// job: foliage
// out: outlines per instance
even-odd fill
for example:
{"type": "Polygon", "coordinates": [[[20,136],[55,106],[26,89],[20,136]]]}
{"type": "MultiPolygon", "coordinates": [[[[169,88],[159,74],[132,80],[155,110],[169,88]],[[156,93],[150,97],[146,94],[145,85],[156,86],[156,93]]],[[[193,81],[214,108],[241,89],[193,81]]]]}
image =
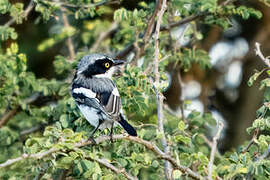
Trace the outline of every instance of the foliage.
{"type": "MultiPolygon", "coordinates": [[[[116,167],[124,168],[127,172],[141,179],[164,179],[163,161],[144,146],[131,141],[119,140],[114,143],[106,142],[93,146],[76,147],[75,144],[87,138],[92,128],[79,112],[69,92],[70,77],[79,59],[90,51],[87,47],[92,47],[99,38],[100,32],[104,32],[109,28],[113,21],[117,21],[119,25],[114,35],[108,37],[99,44],[99,51],[114,54],[131,44],[143,44],[143,36],[156,3],[141,1],[136,8],[127,10],[123,5],[111,6],[108,1],[91,0],[77,1],[72,0],[62,1],[52,1],[34,0],[35,10],[40,14],[36,23],[48,23],[54,31],[32,51],[45,51],[70,38],[76,39],[77,52],[75,60],[71,61],[65,56],[59,55],[55,57],[54,64],[56,75],[53,79],[38,78],[27,68],[27,55],[19,49],[22,44],[18,44],[17,37],[24,34],[18,34],[13,27],[2,25],[0,29],[0,113],[2,118],[7,112],[13,110],[17,111],[0,130],[0,161],[4,162],[9,159],[18,157],[25,153],[29,154],[42,153],[54,148],[54,152],[40,159],[33,159],[23,160],[8,167],[0,168],[0,179],[33,179],[42,175],[42,179],[57,179],[64,173],[74,179],[124,179],[123,173],[116,174],[93,159],[99,158],[107,160],[116,167]],[[60,20],[56,21],[52,19],[62,19],[63,12],[67,14],[72,24],[67,27],[62,24],[60,20]],[[26,131],[36,127],[37,131],[26,131]],[[65,11],[61,11],[61,7],[65,7],[65,11]]],[[[150,80],[153,75],[152,67],[154,47],[151,37],[144,53],[137,59],[129,59],[130,63],[125,66],[122,76],[116,80],[122,99],[123,106],[127,116],[132,124],[138,125],[138,136],[160,146],[161,137],[154,125],[140,129],[140,124],[157,124],[155,93],[150,80]]],[[[185,120],[165,111],[165,133],[171,147],[171,154],[180,164],[190,168],[203,176],[207,176],[209,159],[211,149],[205,141],[204,137],[208,135],[208,128],[215,125],[215,121],[210,114],[201,114],[197,112],[191,112],[185,120]]],[[[214,164],[213,178],[220,177],[227,179],[240,179],[250,177],[257,179],[270,179],[269,160],[259,158],[268,148],[270,139],[269,132],[270,128],[269,117],[269,104],[265,103],[258,111],[258,118],[248,130],[249,134],[258,128],[262,133],[246,153],[241,151],[246,145],[241,146],[239,150],[234,150],[216,158],[214,164]]],[[[168,2],[168,7],[163,19],[162,26],[168,26],[172,21],[176,22],[192,15],[205,15],[197,21],[201,24],[212,26],[217,25],[224,29],[230,27],[230,18],[236,14],[245,19],[254,16],[258,18],[262,16],[260,12],[250,7],[219,4],[217,0],[173,0],[168,2]]],[[[193,45],[185,47],[179,47],[168,31],[162,31],[160,38],[160,59],[164,58],[160,63],[161,83],[158,90],[163,91],[169,83],[164,72],[168,64],[173,64],[181,70],[188,71],[193,64],[199,64],[201,68],[210,68],[208,52],[193,45]]],[[[9,15],[19,24],[24,22],[23,13],[24,5],[20,3],[12,3],[7,0],[0,0],[0,13],[9,15]]],[[[193,21],[185,35],[198,42],[204,38],[204,34],[196,26],[197,22],[193,21]]],[[[261,82],[265,90],[265,101],[268,102],[270,98],[269,77],[261,82]]],[[[176,169],[173,173],[174,179],[186,179],[188,174],[176,169]]],[[[249,82],[250,86],[262,72],[255,74],[249,82]]],[[[115,133],[124,133],[121,128],[115,127],[115,133]]],[[[105,131],[99,132],[95,136],[109,133],[105,131]]]]}

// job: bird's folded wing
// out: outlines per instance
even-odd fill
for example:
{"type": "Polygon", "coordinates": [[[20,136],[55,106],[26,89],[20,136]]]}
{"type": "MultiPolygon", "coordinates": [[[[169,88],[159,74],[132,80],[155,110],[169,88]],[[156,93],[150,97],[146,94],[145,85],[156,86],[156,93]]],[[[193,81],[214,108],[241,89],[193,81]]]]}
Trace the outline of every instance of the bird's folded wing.
{"type": "Polygon", "coordinates": [[[110,117],[110,116],[104,108],[99,102],[98,99],[94,98],[90,98],[84,97],[86,98],[75,98],[75,101],[80,104],[84,104],[83,105],[91,107],[101,111],[103,113],[107,116],[110,117]]]}
{"type": "Polygon", "coordinates": [[[99,99],[101,104],[109,115],[113,117],[118,117],[120,113],[121,105],[121,101],[119,93],[116,87],[115,87],[112,92],[106,92],[98,94],[97,98],[99,99]]]}
{"type": "Polygon", "coordinates": [[[100,110],[109,117],[118,117],[120,113],[121,105],[121,101],[119,93],[117,88],[115,86],[112,91],[107,91],[103,92],[95,93],[90,89],[82,87],[78,88],[74,88],[72,91],[72,95],[77,102],[94,108],[100,110]]]}

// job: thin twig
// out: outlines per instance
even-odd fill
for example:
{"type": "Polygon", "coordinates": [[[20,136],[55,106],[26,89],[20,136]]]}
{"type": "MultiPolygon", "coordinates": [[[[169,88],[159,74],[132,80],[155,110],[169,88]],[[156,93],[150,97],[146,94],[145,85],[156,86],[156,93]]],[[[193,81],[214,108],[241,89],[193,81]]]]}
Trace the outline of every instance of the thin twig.
{"type": "Polygon", "coordinates": [[[120,169],[116,167],[109,163],[106,159],[102,159],[94,158],[95,159],[90,158],[90,159],[95,161],[111,170],[117,174],[121,174],[125,176],[127,179],[132,180],[138,180],[138,178],[133,176],[129,173],[123,168],[120,169]]]}
{"type": "Polygon", "coordinates": [[[207,13],[199,13],[201,14],[193,15],[189,16],[177,22],[175,22],[165,26],[161,26],[160,30],[163,31],[167,31],[173,28],[173,27],[177,27],[181,25],[183,25],[195,20],[206,16],[207,15],[209,14],[207,13]]]}
{"type": "Polygon", "coordinates": [[[98,38],[93,45],[90,50],[90,52],[95,52],[100,45],[101,42],[108,37],[117,30],[118,26],[118,24],[115,20],[115,22],[113,22],[108,30],[104,32],[101,32],[98,38]]]}
{"type": "Polygon", "coordinates": [[[155,20],[156,17],[161,8],[162,4],[162,0],[157,0],[157,5],[156,3],[155,9],[151,17],[148,21],[146,29],[144,34],[144,38],[143,39],[144,43],[147,43],[150,37],[150,36],[152,33],[155,20]]]}
{"type": "MultiPolygon", "coordinates": [[[[155,45],[154,46],[155,50],[154,55],[154,71],[155,77],[154,88],[156,95],[157,110],[158,122],[158,130],[161,135],[162,135],[161,140],[162,146],[164,150],[165,154],[169,154],[169,148],[165,135],[164,131],[163,116],[163,103],[164,97],[155,86],[159,84],[160,82],[159,63],[159,40],[160,28],[162,20],[163,15],[166,10],[167,6],[167,2],[166,0],[162,0],[162,4],[160,9],[161,10],[157,12],[157,18],[156,27],[154,35],[154,41],[155,45]]],[[[166,161],[165,162],[164,166],[165,178],[168,179],[172,179],[172,168],[170,162],[166,161]]]]}
{"type": "MultiPolygon", "coordinates": [[[[203,18],[208,15],[209,15],[208,11],[207,13],[201,13],[194,15],[189,16],[184,18],[181,20],[177,22],[175,22],[165,26],[161,26],[160,29],[160,31],[167,31],[175,27],[194,21],[198,19],[203,18]]],[[[132,43],[127,46],[121,51],[116,54],[115,57],[123,59],[121,58],[123,58],[132,51],[134,51],[134,43],[132,43]]],[[[219,6],[223,7],[231,3],[236,0],[228,0],[224,2],[219,6]]],[[[151,32],[151,18],[149,19],[150,23],[148,23],[147,30],[144,32],[151,32]]],[[[149,33],[145,33],[146,36],[149,33]]],[[[144,42],[148,42],[150,41],[146,41],[144,42]]],[[[150,34],[151,36],[151,33],[150,34]]]]}
{"type": "MultiPolygon", "coordinates": [[[[200,13],[193,15],[192,15],[181,20],[177,22],[175,22],[165,26],[161,26],[161,31],[166,31],[170,30],[175,27],[179,27],[178,26],[186,24],[190,22],[206,16],[212,14],[208,12],[202,12],[204,13],[200,13]]],[[[224,2],[219,6],[223,7],[226,6],[234,1],[235,0],[228,0],[224,2]]]]}
{"type": "MultiPolygon", "coordinates": [[[[155,62],[150,62],[146,69],[145,68],[144,74],[148,75],[151,71],[153,68],[155,62]]],[[[166,55],[161,59],[159,60],[159,64],[160,63],[165,60],[171,56],[171,54],[167,55],[166,55]]]]}
{"type": "Polygon", "coordinates": [[[84,8],[86,9],[100,6],[104,5],[115,4],[120,4],[120,1],[118,0],[112,1],[104,0],[97,3],[92,4],[88,5],[82,4],[75,5],[77,4],[73,4],[62,2],[56,2],[57,4],[58,5],[70,8],[84,8]]]}
{"type": "Polygon", "coordinates": [[[155,124],[143,124],[135,126],[137,130],[138,129],[145,128],[146,127],[150,127],[157,128],[157,125],[155,124]]]}
{"type": "Polygon", "coordinates": [[[251,146],[251,144],[252,146],[257,138],[259,132],[259,128],[256,128],[255,130],[252,138],[247,146],[247,147],[242,150],[242,153],[246,153],[249,149],[251,146]]]}
{"type": "MultiPolygon", "coordinates": [[[[196,172],[187,167],[177,163],[177,161],[169,155],[164,152],[157,147],[156,145],[151,142],[142,139],[137,137],[126,135],[128,134],[121,134],[117,135],[113,135],[113,139],[118,140],[122,140],[120,139],[126,140],[143,145],[144,146],[149,150],[153,152],[157,155],[157,158],[166,160],[170,162],[174,167],[174,168],[179,170],[191,177],[195,179],[203,179],[203,177],[201,176],[196,172]]],[[[52,154],[53,153],[59,152],[62,150],[57,148],[53,148],[46,151],[37,153],[35,154],[24,154],[21,156],[14,159],[10,159],[5,162],[0,164],[0,169],[14,164],[23,160],[30,159],[42,159],[42,158],[52,154]]],[[[74,144],[74,149],[89,145],[94,145],[92,141],[88,140],[89,141],[84,141],[77,143],[74,144]]],[[[99,136],[99,137],[95,139],[96,144],[99,144],[105,141],[107,141],[111,140],[111,136],[99,136]]]]}
{"type": "MultiPolygon", "coordinates": [[[[68,48],[70,59],[72,62],[75,58],[75,52],[72,40],[72,37],[69,36],[66,41],[66,44],[68,48]]],[[[70,24],[67,16],[65,13],[65,8],[61,6],[60,7],[61,14],[63,21],[65,29],[66,28],[70,28],[70,24]]],[[[58,0],[55,2],[59,2],[58,0]]]]}
{"type": "Polygon", "coordinates": [[[45,126],[39,125],[35,125],[37,126],[34,126],[28,129],[26,129],[20,132],[20,136],[24,136],[25,135],[30,134],[43,128],[45,126]]]}
{"type": "Polygon", "coordinates": [[[186,123],[188,123],[186,117],[185,119],[184,108],[184,101],[182,93],[183,85],[182,79],[181,76],[181,72],[179,72],[181,71],[177,72],[177,76],[179,85],[180,87],[181,92],[180,103],[180,109],[183,121],[186,123]]]}
{"type": "Polygon", "coordinates": [[[0,128],[6,124],[10,118],[14,116],[18,111],[18,108],[14,108],[16,109],[13,109],[8,112],[4,115],[2,117],[0,120],[0,128]]]}
{"type": "MultiPolygon", "coordinates": [[[[31,0],[27,7],[22,14],[22,18],[26,18],[29,14],[33,8],[34,7],[34,3],[33,0],[31,0]]],[[[10,26],[15,23],[16,19],[15,21],[15,18],[10,19],[7,23],[4,24],[5,27],[10,26]]]]}
{"type": "Polygon", "coordinates": [[[224,126],[222,122],[220,120],[218,123],[218,130],[216,134],[213,139],[212,147],[211,151],[210,158],[208,165],[208,180],[212,180],[212,173],[214,160],[217,147],[218,140],[220,137],[220,135],[224,126]]]}
{"type": "MultiPolygon", "coordinates": [[[[16,115],[19,110],[19,106],[18,106],[13,109],[9,111],[4,115],[1,117],[0,122],[0,128],[4,125],[15,115],[16,115]]],[[[28,98],[27,97],[24,101],[24,103],[29,104],[30,104],[36,100],[37,100],[37,98],[41,95],[38,93],[34,93],[33,95],[28,98]]]]}
{"type": "Polygon", "coordinates": [[[261,51],[260,46],[261,46],[260,43],[256,42],[255,45],[255,54],[259,56],[260,58],[267,66],[268,67],[270,68],[270,58],[268,57],[264,57],[264,56],[261,51]]]}

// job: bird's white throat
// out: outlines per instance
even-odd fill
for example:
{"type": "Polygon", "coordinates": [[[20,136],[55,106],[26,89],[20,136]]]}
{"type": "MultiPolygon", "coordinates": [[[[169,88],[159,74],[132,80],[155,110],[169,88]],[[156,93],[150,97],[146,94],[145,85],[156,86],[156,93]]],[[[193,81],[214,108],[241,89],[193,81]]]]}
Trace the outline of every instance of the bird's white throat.
{"type": "Polygon", "coordinates": [[[94,77],[101,78],[107,78],[112,79],[112,77],[116,69],[115,67],[111,67],[106,73],[102,74],[95,75],[94,77]]]}

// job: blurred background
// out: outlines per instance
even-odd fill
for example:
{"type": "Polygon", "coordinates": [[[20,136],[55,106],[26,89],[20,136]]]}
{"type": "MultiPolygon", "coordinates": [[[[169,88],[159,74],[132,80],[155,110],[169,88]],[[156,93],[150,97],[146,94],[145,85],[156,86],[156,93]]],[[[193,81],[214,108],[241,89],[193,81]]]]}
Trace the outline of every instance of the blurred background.
{"type": "MultiPolygon", "coordinates": [[[[193,109],[202,112],[211,112],[215,118],[223,121],[226,127],[223,136],[223,149],[226,150],[238,145],[249,138],[246,132],[246,128],[250,126],[256,117],[256,110],[262,105],[263,91],[258,90],[259,84],[257,83],[251,87],[248,86],[247,81],[254,72],[255,69],[261,70],[265,67],[261,60],[255,56],[254,49],[255,42],[259,42],[265,55],[270,55],[270,9],[262,4],[258,1],[237,1],[237,2],[257,9],[261,11],[264,17],[260,20],[251,18],[245,21],[237,17],[231,19],[232,27],[223,32],[219,27],[200,26],[196,27],[202,31],[203,39],[195,46],[207,50],[211,59],[211,64],[214,68],[203,70],[197,65],[193,65],[190,71],[185,72],[178,69],[172,65],[168,65],[167,69],[167,73],[169,80],[169,85],[165,93],[167,105],[175,113],[180,113],[184,100],[187,109],[184,113],[186,117],[193,109]]],[[[55,44],[52,48],[44,49],[39,45],[49,37],[58,33],[63,23],[63,19],[56,17],[45,23],[41,20],[40,15],[34,11],[31,11],[26,21],[21,24],[13,26],[20,35],[18,41],[20,45],[20,51],[27,54],[29,71],[33,71],[37,77],[42,77],[50,79],[57,76],[54,71],[53,64],[56,55],[60,54],[64,56],[68,56],[68,50],[64,41],[55,44]]],[[[91,33],[94,27],[91,27],[91,18],[81,22],[75,21],[71,16],[69,20],[71,25],[82,30],[73,36],[75,51],[85,48],[91,48],[94,43],[91,33]],[[81,40],[89,38],[86,41],[81,40]]],[[[186,24],[175,28],[171,30],[172,35],[180,46],[188,46],[192,39],[191,37],[184,35],[190,24],[186,24]]],[[[111,7],[117,9],[122,6],[130,10],[137,8],[139,1],[123,0],[120,4],[114,3],[110,4],[111,7]]],[[[113,13],[109,13],[99,18],[109,22],[113,21],[113,13]]],[[[2,25],[10,19],[8,17],[1,15],[0,20],[2,25]]],[[[8,47],[13,40],[5,41],[4,46],[8,47]]],[[[12,2],[23,2],[27,6],[30,1],[11,1],[12,2]]],[[[131,54],[126,54],[121,58],[128,58],[131,54]]],[[[114,36],[116,30],[109,35],[114,36]]],[[[109,50],[103,49],[107,54],[109,50]]],[[[97,29],[95,33],[101,33],[97,29]]]]}

